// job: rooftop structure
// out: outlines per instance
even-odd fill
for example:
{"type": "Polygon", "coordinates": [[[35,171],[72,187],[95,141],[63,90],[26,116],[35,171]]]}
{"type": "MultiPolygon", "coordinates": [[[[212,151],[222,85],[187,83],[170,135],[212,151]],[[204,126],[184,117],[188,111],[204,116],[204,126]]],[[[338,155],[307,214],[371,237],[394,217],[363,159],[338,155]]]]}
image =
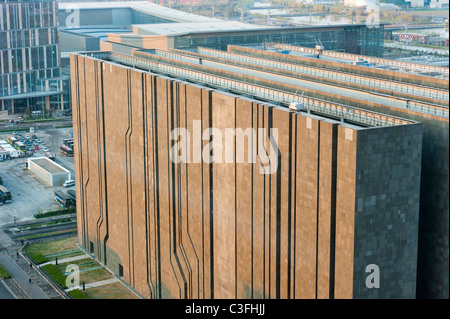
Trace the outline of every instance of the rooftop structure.
{"type": "Polygon", "coordinates": [[[61,27],[65,28],[108,25],[123,26],[128,26],[133,24],[154,23],[187,23],[210,22],[208,23],[223,21],[217,19],[206,17],[168,8],[169,7],[162,6],[146,1],[123,1],[119,2],[91,2],[59,3],[59,18],[62,23],[61,27]],[[68,24],[63,24],[72,13],[75,6],[79,13],[79,20],[76,26],[68,24]]]}
{"type": "Polygon", "coordinates": [[[49,186],[55,187],[58,186],[62,186],[65,181],[69,178],[70,172],[65,168],[46,157],[40,157],[36,158],[28,158],[28,169],[41,179],[45,183],[49,186]]]}
{"type": "Polygon", "coordinates": [[[133,31],[135,34],[146,35],[156,35],[177,36],[195,33],[227,32],[240,31],[250,31],[266,29],[274,29],[274,27],[270,27],[258,25],[254,25],[235,21],[219,21],[209,22],[172,23],[152,24],[142,24],[133,26],[133,31]]]}
{"type": "MultiPolygon", "coordinates": [[[[358,65],[402,73],[418,75],[423,76],[427,76],[434,79],[441,79],[447,81],[449,80],[449,69],[445,67],[441,67],[401,61],[370,56],[366,56],[328,50],[322,50],[318,56],[316,49],[298,46],[293,46],[285,44],[272,44],[270,47],[266,46],[267,47],[260,46],[261,49],[280,51],[287,51],[292,55],[313,58],[319,58],[326,61],[335,62],[342,64],[347,64],[358,65]]],[[[254,46],[253,46],[253,48],[259,48],[254,46]]]]}

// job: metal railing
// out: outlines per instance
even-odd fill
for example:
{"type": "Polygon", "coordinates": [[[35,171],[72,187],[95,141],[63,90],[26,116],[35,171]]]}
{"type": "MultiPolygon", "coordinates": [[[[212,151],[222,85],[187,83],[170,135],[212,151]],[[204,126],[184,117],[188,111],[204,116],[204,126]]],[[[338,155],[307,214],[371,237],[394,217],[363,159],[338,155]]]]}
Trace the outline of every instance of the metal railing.
{"type": "MultiPolygon", "coordinates": [[[[367,56],[364,56],[353,54],[333,51],[323,50],[321,55],[336,58],[348,60],[353,61],[359,61],[361,58],[367,62],[377,64],[396,67],[406,69],[423,72],[435,72],[443,74],[449,76],[449,69],[442,67],[426,65],[415,63],[400,61],[367,56]]],[[[274,48],[310,54],[315,54],[315,49],[313,48],[304,47],[282,44],[278,44],[276,43],[271,45],[274,48]]]]}
{"type": "Polygon", "coordinates": [[[414,121],[400,118],[336,103],[313,98],[305,97],[299,98],[296,94],[226,78],[163,63],[160,61],[153,61],[149,59],[126,55],[114,52],[92,52],[85,54],[94,58],[103,59],[120,63],[128,66],[135,67],[157,73],[161,73],[199,83],[203,83],[211,87],[225,89],[240,94],[247,94],[261,100],[283,104],[288,107],[293,101],[301,101],[303,105],[303,110],[309,112],[314,112],[320,115],[353,122],[360,125],[367,126],[389,126],[415,123],[414,121]]]}
{"type": "MultiPolygon", "coordinates": [[[[324,79],[368,87],[423,97],[441,100],[449,102],[449,92],[450,91],[398,82],[391,81],[365,76],[360,76],[343,72],[327,70],[318,68],[287,63],[277,61],[254,57],[205,48],[198,48],[199,53],[212,57],[219,58],[242,63],[250,64],[256,66],[262,66],[284,71],[288,71],[302,75],[312,76],[318,79],[324,79]]],[[[161,51],[157,51],[157,54],[166,54],[161,51]]]]}
{"type": "MultiPolygon", "coordinates": [[[[399,101],[396,107],[401,107],[415,111],[432,115],[448,118],[449,116],[449,110],[447,106],[443,106],[417,101],[398,98],[399,101]]],[[[206,57],[189,53],[185,53],[188,55],[191,54],[189,62],[200,63],[199,60],[209,58],[210,54],[214,57],[220,58],[224,58],[228,56],[228,53],[221,51],[210,49],[198,48],[199,54],[209,53],[206,57]]],[[[183,51],[179,53],[156,50],[152,53],[147,53],[147,55],[154,55],[165,58],[181,61],[186,61],[187,58],[183,51]]],[[[269,65],[271,66],[275,66],[279,64],[278,62],[269,60],[259,59],[266,62],[265,66],[269,65]]],[[[247,61],[251,61],[254,57],[241,56],[237,55],[240,61],[247,61]]],[[[399,83],[393,83],[388,89],[392,90],[399,87],[399,83]]],[[[376,96],[390,98],[394,98],[388,95],[373,93],[376,96]]],[[[326,70],[320,70],[314,75],[319,75],[319,73],[326,73],[326,70]]],[[[374,87],[377,82],[373,80],[369,80],[374,87]]],[[[410,85],[406,88],[410,89],[414,85],[410,85]]],[[[354,80],[351,75],[348,80],[354,80]]],[[[436,90],[443,93],[443,90],[436,90]]],[[[447,93],[447,101],[448,99],[448,91],[447,93]]],[[[287,62],[286,65],[290,66],[287,62]]]]}

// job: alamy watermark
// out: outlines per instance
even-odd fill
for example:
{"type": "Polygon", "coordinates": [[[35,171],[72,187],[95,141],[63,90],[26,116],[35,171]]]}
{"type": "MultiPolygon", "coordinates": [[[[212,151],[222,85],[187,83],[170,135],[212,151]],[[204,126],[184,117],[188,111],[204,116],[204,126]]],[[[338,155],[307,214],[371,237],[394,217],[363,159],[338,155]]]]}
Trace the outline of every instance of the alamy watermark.
{"type": "Polygon", "coordinates": [[[222,130],[215,128],[207,128],[202,131],[200,120],[194,120],[193,125],[192,134],[186,128],[177,128],[173,129],[170,135],[170,139],[175,142],[170,151],[170,157],[173,163],[216,163],[220,164],[225,163],[260,163],[259,174],[272,174],[276,172],[278,168],[278,128],[259,128],[256,130],[252,128],[226,128],[222,130]],[[203,141],[210,141],[207,144],[202,147],[203,141]]]}
{"type": "Polygon", "coordinates": [[[69,289],[74,289],[79,287],[80,285],[80,274],[79,266],[74,264],[70,264],[66,267],[65,274],[67,274],[66,281],[66,287],[69,289]]]}
{"type": "Polygon", "coordinates": [[[80,10],[78,5],[72,3],[68,3],[66,7],[65,11],[71,13],[66,17],[65,22],[65,26],[68,28],[76,28],[80,27],[80,10]]]}
{"type": "Polygon", "coordinates": [[[376,288],[380,288],[380,270],[378,265],[374,264],[370,264],[366,266],[365,272],[370,274],[366,277],[365,283],[366,287],[370,289],[376,288]]]}

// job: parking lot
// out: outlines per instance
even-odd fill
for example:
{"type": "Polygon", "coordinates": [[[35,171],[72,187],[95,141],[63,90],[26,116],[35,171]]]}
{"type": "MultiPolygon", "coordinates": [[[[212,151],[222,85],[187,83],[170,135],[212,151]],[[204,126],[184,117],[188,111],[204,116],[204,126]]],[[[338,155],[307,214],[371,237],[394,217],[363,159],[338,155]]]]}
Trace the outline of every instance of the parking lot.
{"type": "MultiPolygon", "coordinates": [[[[53,191],[58,190],[66,192],[70,189],[75,190],[74,186],[66,188],[62,187],[51,187],[44,184],[42,180],[29,170],[25,169],[24,165],[27,161],[26,157],[24,158],[16,158],[0,162],[0,176],[3,180],[3,185],[11,192],[12,198],[12,202],[0,206],[0,226],[6,224],[35,218],[32,216],[38,212],[43,212],[60,209],[53,199],[53,191]]],[[[35,135],[42,142],[38,144],[38,150],[34,150],[32,157],[41,157],[45,156],[43,148],[47,147],[51,153],[56,155],[55,161],[70,171],[72,180],[74,177],[74,161],[73,157],[68,157],[59,152],[59,148],[62,143],[63,139],[71,137],[72,128],[54,128],[54,126],[48,126],[44,128],[35,128],[34,132],[21,131],[16,133],[27,136],[35,135]]],[[[8,136],[12,136],[12,133],[0,133],[0,140],[7,140],[8,136]]]]}

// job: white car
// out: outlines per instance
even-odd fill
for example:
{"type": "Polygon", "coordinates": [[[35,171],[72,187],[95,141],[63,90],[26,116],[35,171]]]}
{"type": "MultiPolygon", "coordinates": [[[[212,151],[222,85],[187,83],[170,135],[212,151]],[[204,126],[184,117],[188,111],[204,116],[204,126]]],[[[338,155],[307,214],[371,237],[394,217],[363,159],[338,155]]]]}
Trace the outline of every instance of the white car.
{"type": "Polygon", "coordinates": [[[63,185],[64,187],[68,187],[76,185],[75,184],[75,180],[66,180],[63,185]]]}
{"type": "Polygon", "coordinates": [[[44,152],[48,152],[50,150],[46,147],[44,147],[42,149],[44,152]]]}

